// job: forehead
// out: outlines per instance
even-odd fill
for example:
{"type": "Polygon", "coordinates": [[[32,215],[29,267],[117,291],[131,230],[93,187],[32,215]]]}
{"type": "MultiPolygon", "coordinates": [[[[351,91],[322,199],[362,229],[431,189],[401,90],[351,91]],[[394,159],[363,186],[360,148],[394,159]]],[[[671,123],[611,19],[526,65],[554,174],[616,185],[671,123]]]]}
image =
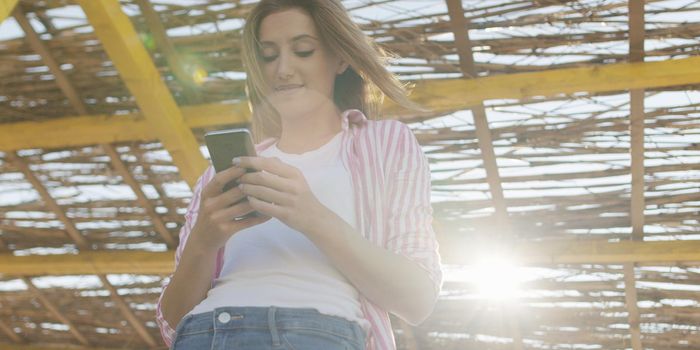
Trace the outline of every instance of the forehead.
{"type": "Polygon", "coordinates": [[[282,11],[273,13],[265,17],[260,24],[259,33],[259,40],[262,42],[270,42],[279,43],[289,41],[298,36],[304,34],[310,35],[314,37],[318,37],[314,22],[307,12],[298,8],[292,8],[282,11]]]}

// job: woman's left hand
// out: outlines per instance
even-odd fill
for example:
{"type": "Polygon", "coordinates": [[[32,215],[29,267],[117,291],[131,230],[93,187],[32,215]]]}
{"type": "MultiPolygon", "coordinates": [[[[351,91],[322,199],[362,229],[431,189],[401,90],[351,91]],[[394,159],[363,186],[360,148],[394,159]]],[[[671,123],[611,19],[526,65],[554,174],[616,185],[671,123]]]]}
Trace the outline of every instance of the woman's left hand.
{"type": "Polygon", "coordinates": [[[310,227],[324,212],[327,208],[321,204],[312,192],[301,171],[297,168],[287,164],[276,158],[252,157],[241,157],[238,165],[234,160],[234,166],[256,170],[256,172],[246,173],[239,178],[239,187],[248,198],[251,206],[261,213],[278,219],[290,227],[305,234],[310,227]]]}

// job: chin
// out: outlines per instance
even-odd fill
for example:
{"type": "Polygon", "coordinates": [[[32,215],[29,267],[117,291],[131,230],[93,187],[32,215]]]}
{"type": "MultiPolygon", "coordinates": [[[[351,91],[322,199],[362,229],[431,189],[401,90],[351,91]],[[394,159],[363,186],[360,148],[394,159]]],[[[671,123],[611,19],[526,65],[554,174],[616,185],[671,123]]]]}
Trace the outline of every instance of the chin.
{"type": "Polygon", "coordinates": [[[294,119],[306,116],[318,110],[322,105],[321,103],[305,103],[305,99],[298,99],[290,101],[286,103],[277,103],[273,104],[273,105],[283,119],[294,119]]]}

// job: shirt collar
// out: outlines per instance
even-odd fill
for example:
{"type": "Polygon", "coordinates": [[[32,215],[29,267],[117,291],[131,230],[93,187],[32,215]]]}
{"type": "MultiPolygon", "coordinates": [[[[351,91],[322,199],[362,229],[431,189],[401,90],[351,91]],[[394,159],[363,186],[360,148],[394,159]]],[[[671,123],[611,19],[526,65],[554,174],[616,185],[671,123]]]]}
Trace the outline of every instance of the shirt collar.
{"type": "Polygon", "coordinates": [[[363,112],[357,109],[349,109],[344,111],[341,115],[341,119],[342,131],[346,131],[350,128],[350,124],[354,124],[361,125],[367,121],[367,119],[363,112]]]}
{"type": "MultiPolygon", "coordinates": [[[[349,130],[350,124],[363,125],[367,120],[367,118],[363,112],[357,109],[349,109],[344,111],[341,115],[341,119],[342,131],[345,132],[349,130]]],[[[278,140],[272,137],[264,140],[255,146],[256,150],[259,153],[273,144],[278,140]]]]}

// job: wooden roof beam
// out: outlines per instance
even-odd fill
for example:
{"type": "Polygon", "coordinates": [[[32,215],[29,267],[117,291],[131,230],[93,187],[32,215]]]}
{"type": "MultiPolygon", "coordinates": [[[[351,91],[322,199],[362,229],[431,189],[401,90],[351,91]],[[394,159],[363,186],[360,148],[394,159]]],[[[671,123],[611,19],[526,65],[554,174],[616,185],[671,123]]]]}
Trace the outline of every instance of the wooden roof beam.
{"type": "MultiPolygon", "coordinates": [[[[495,226],[493,238],[497,241],[510,238],[514,233],[510,224],[500,176],[493,144],[491,132],[489,128],[487,116],[482,100],[471,107],[479,148],[483,163],[495,211],[493,222],[495,226]]],[[[477,72],[475,67],[471,42],[469,38],[468,22],[464,15],[464,11],[461,0],[446,0],[451,26],[458,51],[461,71],[464,77],[468,79],[473,79],[477,77],[477,72]]]]}
{"type": "MultiPolygon", "coordinates": [[[[503,247],[497,252],[510,259],[516,264],[536,266],[547,266],[555,264],[615,264],[634,263],[643,264],[676,263],[684,261],[700,262],[700,241],[631,241],[609,242],[605,240],[569,240],[561,242],[516,242],[509,246],[503,247]]],[[[441,242],[441,253],[444,263],[472,265],[484,249],[463,238],[440,235],[437,240],[441,242]]]]}
{"type": "Polygon", "coordinates": [[[25,34],[25,38],[34,52],[40,55],[44,63],[53,75],[58,86],[69,101],[71,105],[78,114],[83,115],[88,114],[87,109],[80,96],[58,64],[48,48],[39,37],[30,24],[20,6],[16,6],[14,10],[13,15],[25,34]]]}
{"type": "Polygon", "coordinates": [[[136,316],[133,311],[120,295],[118,294],[117,290],[108,280],[105,275],[100,274],[99,277],[104,287],[109,290],[111,299],[113,300],[126,319],[149,347],[153,348],[158,345],[156,341],[141,322],[136,316]]]}
{"type": "MultiPolygon", "coordinates": [[[[631,198],[631,218],[633,231],[632,232],[633,239],[643,240],[644,216],[644,122],[645,117],[644,108],[644,89],[632,89],[630,93],[630,132],[631,140],[630,144],[631,162],[632,189],[631,198]]],[[[629,8],[628,12],[630,37],[629,48],[631,62],[644,62],[644,34],[645,30],[644,11],[644,0],[630,0],[628,4],[629,8]]]]}
{"type": "Polygon", "coordinates": [[[125,84],[135,98],[136,102],[152,130],[153,135],[159,139],[172,157],[184,180],[192,187],[209,164],[200,152],[198,143],[188,126],[184,123],[182,113],[161,77],[150,56],[144,47],[128,17],[123,12],[118,0],[95,1],[91,0],[78,0],[77,3],[81,6],[99,39],[125,84]]]}
{"type": "Polygon", "coordinates": [[[7,244],[5,239],[1,237],[0,238],[0,251],[8,251],[10,250],[8,244],[7,244]]]}
{"type": "MultiPolygon", "coordinates": [[[[644,126],[645,114],[644,110],[645,94],[644,89],[632,89],[630,93],[630,134],[631,182],[630,215],[632,230],[631,238],[636,241],[642,241],[644,234],[644,213],[645,203],[644,192],[645,188],[644,175],[645,171],[644,164],[645,151],[644,146],[644,126]]],[[[635,279],[635,263],[626,263],[624,266],[625,302],[628,313],[628,320],[630,332],[630,341],[633,350],[643,350],[643,345],[641,340],[640,317],[635,279]]],[[[644,0],[628,0],[629,62],[643,62],[645,53],[644,46],[645,35],[644,0]]]]}
{"type": "Polygon", "coordinates": [[[28,278],[22,277],[23,282],[27,285],[31,293],[35,295],[49,312],[50,314],[61,322],[69,327],[69,331],[79,342],[85,346],[91,345],[85,337],[70,320],[65,317],[58,309],[44,294],[40,289],[33,285],[32,281],[28,278]]]}
{"type": "Polygon", "coordinates": [[[174,201],[167,201],[163,199],[169,198],[163,186],[163,183],[158,180],[152,176],[154,173],[152,166],[145,158],[143,152],[134,152],[138,163],[140,163],[143,168],[144,175],[147,177],[146,182],[151,183],[151,184],[160,198],[163,200],[162,203],[166,208],[169,213],[177,213],[177,207],[174,201]]]}
{"type": "Polygon", "coordinates": [[[84,250],[90,249],[90,245],[85,237],[79,232],[75,226],[67,216],[63,210],[51,196],[47,189],[41,182],[32,172],[28,165],[23,159],[14,152],[8,152],[5,157],[11,164],[19,169],[37,192],[49,211],[55,214],[64,226],[64,229],[69,238],[74,242],[79,249],[84,250]]]}
{"type": "MultiPolygon", "coordinates": [[[[609,64],[523,73],[498,75],[474,79],[454,79],[424,80],[415,82],[415,87],[411,96],[414,101],[430,108],[435,111],[451,111],[469,108],[479,102],[492,99],[522,99],[535,96],[555,96],[559,94],[570,94],[579,92],[596,93],[645,88],[655,88],[684,85],[700,84],[700,57],[695,56],[683,59],[649,62],[609,64]]],[[[387,100],[384,107],[384,114],[401,114],[402,110],[387,100]]]]}
{"type": "MultiPolygon", "coordinates": [[[[624,241],[612,243],[605,240],[584,241],[579,239],[565,242],[527,243],[516,243],[502,252],[517,264],[525,266],[549,266],[557,264],[622,264],[632,262],[649,265],[672,263],[676,265],[681,262],[700,262],[700,241],[656,241],[652,242],[624,241]]],[[[174,266],[173,251],[156,252],[136,251],[87,251],[72,255],[43,255],[15,256],[11,254],[0,254],[0,275],[7,276],[82,275],[113,274],[153,274],[166,275],[172,273],[174,266]]],[[[470,241],[443,236],[438,238],[441,243],[440,252],[446,264],[474,264],[483,248],[476,246],[470,241]]]]}
{"type": "MultiPolygon", "coordinates": [[[[515,233],[511,225],[503,192],[502,183],[499,171],[486,111],[482,101],[480,101],[471,108],[471,110],[475,126],[475,131],[484,168],[486,172],[486,177],[495,211],[493,223],[497,226],[494,229],[496,241],[510,241],[515,233]]],[[[469,21],[465,18],[461,0],[446,0],[451,27],[459,57],[460,69],[465,79],[474,79],[479,76],[475,66],[471,41],[469,37],[469,21]]],[[[515,317],[510,317],[508,324],[508,329],[513,341],[512,350],[522,350],[524,346],[519,323],[515,317]]]]}
{"type": "Polygon", "coordinates": [[[13,10],[19,1],[20,0],[0,0],[0,23],[2,23],[5,19],[11,15],[13,10]]]}
{"type": "Polygon", "coordinates": [[[138,274],[171,274],[174,268],[174,251],[155,252],[139,251],[88,251],[70,255],[43,255],[15,256],[11,254],[0,254],[0,275],[7,276],[29,276],[62,275],[138,274]]]}
{"type": "Polygon", "coordinates": [[[637,288],[636,290],[634,263],[625,263],[623,267],[624,271],[625,299],[625,303],[628,313],[628,320],[630,332],[630,339],[632,350],[642,350],[643,348],[641,340],[640,319],[640,315],[638,305],[637,288]]]}
{"type": "Polygon", "coordinates": [[[156,46],[163,54],[168,62],[168,66],[179,83],[183,86],[185,98],[191,103],[195,103],[201,100],[201,96],[191,75],[185,69],[185,63],[182,59],[181,55],[177,52],[174,46],[167,36],[167,32],[160,19],[158,14],[151,5],[148,0],[135,0],[143,15],[149,30],[153,36],[156,46]]]}
{"type": "Polygon", "coordinates": [[[8,337],[12,342],[17,343],[24,343],[27,341],[26,340],[22,338],[16,333],[14,331],[9,325],[7,325],[4,321],[0,320],[0,331],[8,337]]]}
{"type": "MultiPolygon", "coordinates": [[[[474,79],[456,79],[437,81],[419,81],[411,96],[413,100],[436,111],[451,111],[470,108],[482,101],[493,99],[522,99],[534,96],[550,96],[580,92],[595,93],[645,88],[656,88],[694,84],[700,84],[700,56],[681,59],[653,62],[625,63],[554,70],[539,72],[512,74],[474,79]]],[[[11,150],[33,148],[57,148],[99,144],[107,142],[150,141],[159,137],[159,131],[148,128],[151,124],[141,119],[141,114],[113,116],[99,115],[70,117],[42,122],[24,122],[5,124],[0,129],[0,150],[11,150]],[[48,129],[53,134],[51,138],[42,137],[48,129]]],[[[250,116],[246,101],[235,104],[208,104],[181,108],[185,118],[183,124],[185,128],[201,128],[248,122],[250,116]]],[[[398,116],[407,113],[388,101],[384,107],[384,114],[398,116]]]]}
{"type": "MultiPolygon", "coordinates": [[[[109,143],[152,141],[158,137],[145,119],[140,113],[115,116],[101,115],[89,115],[63,118],[41,122],[21,122],[4,124],[0,131],[0,150],[12,150],[36,148],[58,148],[109,143]],[[53,136],[49,138],[44,136],[49,133],[53,136]]],[[[231,124],[241,124],[248,123],[250,118],[247,103],[236,104],[210,104],[186,107],[182,107],[184,122],[189,129],[213,127],[231,124]]]]}
{"type": "Polygon", "coordinates": [[[177,245],[177,242],[171,233],[167,228],[160,215],[156,212],[155,208],[143,192],[141,186],[131,174],[128,168],[121,159],[118,153],[111,144],[103,144],[102,147],[105,152],[110,158],[112,165],[125,183],[128,184],[137,197],[137,201],[141,207],[145,209],[158,233],[170,249],[174,249],[177,245]]]}
{"type": "Polygon", "coordinates": [[[469,25],[469,21],[465,18],[461,0],[446,0],[450,22],[451,29],[453,33],[455,45],[458,53],[460,65],[460,69],[464,77],[468,79],[473,79],[477,78],[477,73],[475,67],[471,42],[469,38],[469,33],[468,29],[469,25]]]}

